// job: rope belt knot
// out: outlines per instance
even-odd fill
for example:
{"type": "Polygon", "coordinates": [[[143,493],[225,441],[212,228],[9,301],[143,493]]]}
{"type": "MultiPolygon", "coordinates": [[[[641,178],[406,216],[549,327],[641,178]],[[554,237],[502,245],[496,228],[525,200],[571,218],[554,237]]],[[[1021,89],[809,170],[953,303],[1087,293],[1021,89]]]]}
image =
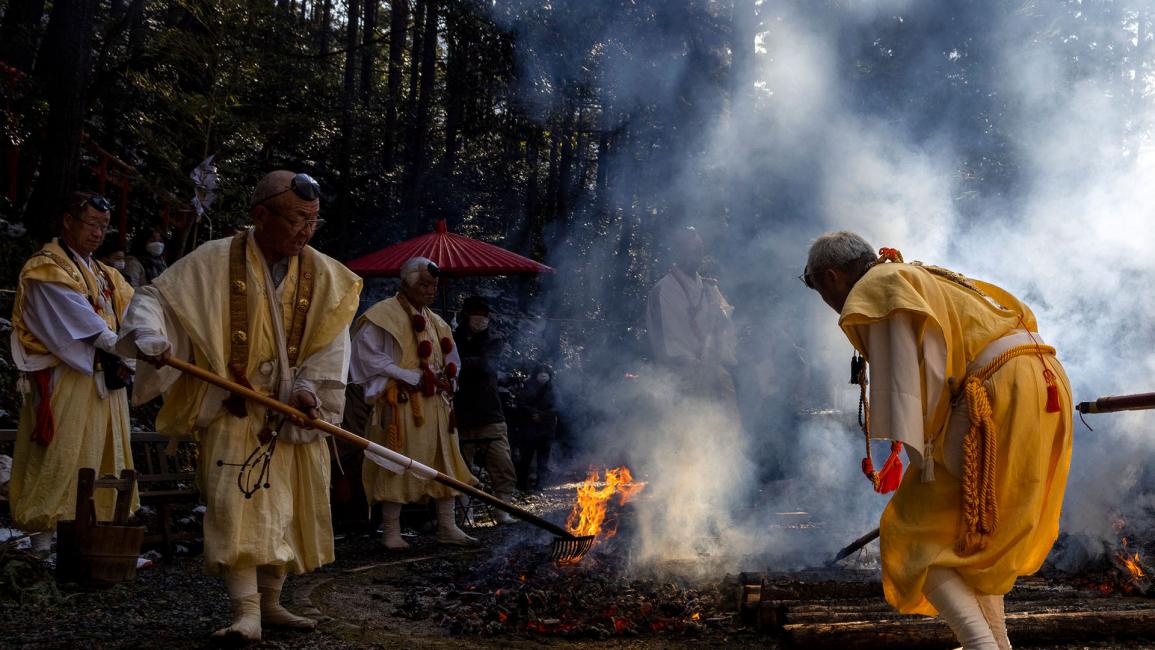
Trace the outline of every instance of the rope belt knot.
{"type": "MultiPolygon", "coordinates": [[[[995,472],[998,457],[997,427],[993,419],[993,410],[985,383],[1012,358],[1025,355],[1056,355],[1053,347],[1035,344],[1014,347],[1002,353],[981,369],[967,375],[963,381],[963,390],[969,411],[970,426],[963,442],[964,455],[962,489],[963,502],[961,526],[955,549],[959,555],[968,556],[985,549],[990,535],[997,529],[999,515],[996,497],[995,472]]],[[[1044,378],[1047,383],[1047,412],[1059,411],[1057,386],[1054,375],[1044,361],[1044,378]]]]}

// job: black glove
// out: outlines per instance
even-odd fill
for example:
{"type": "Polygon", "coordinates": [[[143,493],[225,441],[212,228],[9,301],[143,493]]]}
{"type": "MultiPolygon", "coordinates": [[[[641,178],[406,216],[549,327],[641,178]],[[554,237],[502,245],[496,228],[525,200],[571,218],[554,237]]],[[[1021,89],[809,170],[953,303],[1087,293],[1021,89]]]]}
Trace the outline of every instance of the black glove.
{"type": "Polygon", "coordinates": [[[132,371],[119,356],[101,349],[96,348],[96,358],[98,367],[104,371],[104,380],[107,390],[115,390],[125,388],[132,384],[132,371]]]}

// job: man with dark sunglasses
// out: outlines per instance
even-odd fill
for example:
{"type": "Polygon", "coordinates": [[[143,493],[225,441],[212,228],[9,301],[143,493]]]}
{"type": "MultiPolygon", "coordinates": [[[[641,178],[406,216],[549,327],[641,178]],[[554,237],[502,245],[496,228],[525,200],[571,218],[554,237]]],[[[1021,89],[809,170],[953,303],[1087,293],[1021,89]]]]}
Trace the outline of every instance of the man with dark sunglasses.
{"type": "Polygon", "coordinates": [[[334,560],[332,524],[328,501],[330,457],[325,438],[263,409],[163,366],[169,355],[192,360],[205,369],[279,399],[315,417],[339,423],[343,409],[345,379],[348,369],[348,327],[358,305],[361,281],[337,261],[307,246],[320,223],[320,187],[309,176],[282,170],[269,173],[258,182],[250,202],[253,228],[200,246],[139,291],[129,310],[120,347],[159,366],[159,371],[142,364],[140,388],[134,398],[142,402],[162,393],[166,396],[156,424],[159,432],[177,434],[200,430],[201,477],[208,507],[204,517],[205,572],[224,577],[233,610],[232,623],[213,634],[231,641],[259,641],[266,625],[311,630],[316,621],[292,614],[279,603],[286,572],[304,573],[334,560]],[[256,466],[245,461],[257,448],[269,456],[254,455],[256,466]],[[249,469],[254,476],[266,472],[255,484],[246,482],[249,469]]]}
{"type": "MultiPolygon", "coordinates": [[[[134,291],[117,270],[94,259],[93,253],[101,244],[109,227],[110,205],[101,195],[78,191],[68,197],[61,216],[60,236],[45,244],[22,267],[14,310],[11,343],[14,361],[23,374],[19,383],[24,397],[15,447],[10,488],[11,510],[16,526],[32,534],[34,552],[47,557],[57,520],[74,518],[75,488],[79,468],[91,467],[101,474],[119,475],[121,469],[132,467],[128,406],[125,387],[133,371],[114,354],[118,327],[134,291]]],[[[116,491],[96,490],[97,515],[104,520],[112,519],[116,491]]],[[[138,502],[133,494],[132,510],[138,502]]]]}

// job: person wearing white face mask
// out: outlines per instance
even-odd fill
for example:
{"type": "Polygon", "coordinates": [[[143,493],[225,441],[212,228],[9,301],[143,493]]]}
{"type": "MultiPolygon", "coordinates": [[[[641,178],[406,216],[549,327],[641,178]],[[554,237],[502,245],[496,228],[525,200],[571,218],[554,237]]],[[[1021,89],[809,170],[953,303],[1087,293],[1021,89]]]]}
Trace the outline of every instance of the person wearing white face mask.
{"type": "Polygon", "coordinates": [[[163,240],[163,234],[158,228],[148,228],[140,233],[134,238],[131,250],[131,255],[126,257],[126,264],[124,272],[134,286],[141,286],[149,284],[167,268],[167,262],[163,254],[165,250],[165,244],[163,240]]]}
{"type": "Polygon", "coordinates": [[[123,277],[131,282],[126,272],[126,257],[125,248],[120,243],[119,238],[116,232],[110,232],[103,243],[94,255],[96,259],[120,272],[123,277]]]}
{"type": "MultiPolygon", "coordinates": [[[[497,364],[504,347],[504,340],[489,331],[490,306],[482,296],[471,296],[465,299],[461,312],[462,321],[453,335],[459,346],[462,362],[459,388],[454,400],[456,420],[462,440],[473,438],[495,438],[485,449],[485,461],[495,495],[507,502],[511,500],[515,489],[516,473],[512,460],[506,421],[499,394],[497,364]]],[[[495,518],[499,524],[512,524],[516,521],[504,511],[496,511],[495,518]]]]}

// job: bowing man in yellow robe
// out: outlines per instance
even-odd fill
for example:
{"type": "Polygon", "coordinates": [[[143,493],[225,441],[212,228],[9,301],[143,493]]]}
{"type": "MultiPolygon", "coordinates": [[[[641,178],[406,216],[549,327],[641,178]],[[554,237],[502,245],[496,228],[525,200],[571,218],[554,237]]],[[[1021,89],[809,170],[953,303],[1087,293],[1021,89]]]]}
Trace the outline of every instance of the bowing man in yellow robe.
{"type": "MultiPolygon", "coordinates": [[[[438,267],[429,259],[418,257],[408,259],[401,269],[401,287],[397,296],[379,302],[364,313],[353,330],[350,381],[364,386],[366,401],[373,406],[367,430],[369,439],[468,484],[478,484],[461,454],[451,412],[453,392],[461,360],[449,325],[429,308],[436,294],[438,267]]],[[[382,541],[387,548],[400,551],[409,547],[400,534],[400,512],[403,504],[435,499],[438,525],[437,540],[445,544],[471,546],[479,542],[459,529],[454,521],[454,491],[437,482],[423,480],[408,474],[397,475],[366,459],[363,463],[363,485],[370,504],[382,503],[384,531],[382,541]]]]}
{"type": "Polygon", "coordinates": [[[1055,354],[1039,334],[1031,309],[1001,288],[936,267],[903,263],[899,252],[883,248],[880,257],[858,234],[839,232],[822,236],[812,245],[803,279],[840,315],[840,327],[869,365],[869,436],[903,442],[912,464],[883,514],[880,526],[884,595],[901,613],[941,614],[965,648],[1009,648],[1002,599],[1019,577],[1038,571],[1056,539],[1070,460],[1072,437],[1072,403],[1068,380],[1055,354]]]}
{"type": "MultiPolygon", "coordinates": [[[[81,467],[95,468],[98,475],[115,474],[132,466],[127,398],[123,383],[132,372],[114,356],[118,325],[132,296],[132,289],[116,270],[92,258],[109,228],[110,206],[104,198],[84,191],[71,194],[62,217],[60,237],[45,244],[22,268],[14,309],[11,345],[15,363],[23,374],[20,383],[24,395],[9,490],[14,524],[33,535],[34,551],[47,556],[57,520],[74,518],[77,474],[81,467]]],[[[115,491],[103,489],[95,492],[98,517],[107,521],[113,515],[115,491]]],[[[138,503],[133,495],[132,511],[138,503]]]]}
{"type": "MultiPolygon", "coordinates": [[[[119,346],[155,363],[172,355],[269,395],[328,421],[340,421],[348,363],[348,328],[358,304],[361,281],[341,264],[306,245],[319,225],[319,187],[311,177],[282,170],[270,173],[259,182],[251,199],[254,227],[235,236],[206,243],[169,268],[136,295],[127,317],[119,346]]],[[[165,401],[156,423],[159,432],[174,434],[194,432],[199,443],[198,481],[206,504],[204,565],[207,574],[224,576],[234,612],[232,624],[214,635],[245,641],[260,640],[263,624],[310,629],[316,622],[287,612],[278,601],[287,570],[303,574],[334,560],[333,537],[328,495],[330,459],[327,441],[314,430],[304,430],[228,393],[165,366],[157,370],[143,364],[135,400],[144,401],[163,391],[165,401]],[[238,467],[258,446],[267,451],[270,430],[278,431],[274,451],[269,459],[254,458],[239,482],[252,491],[249,497],[238,486],[238,467]]]]}

